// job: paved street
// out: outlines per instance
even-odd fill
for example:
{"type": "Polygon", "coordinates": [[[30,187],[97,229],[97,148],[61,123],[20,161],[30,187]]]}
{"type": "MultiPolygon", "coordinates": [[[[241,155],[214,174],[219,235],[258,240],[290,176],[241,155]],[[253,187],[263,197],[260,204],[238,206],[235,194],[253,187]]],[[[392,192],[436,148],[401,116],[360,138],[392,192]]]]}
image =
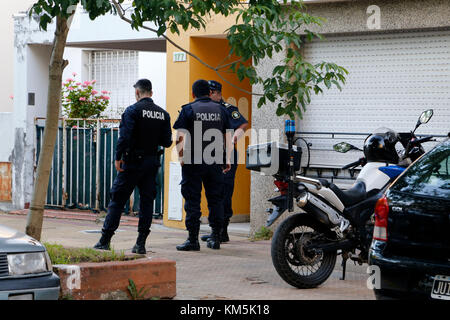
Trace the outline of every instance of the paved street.
{"type": "MultiPolygon", "coordinates": [[[[262,300],[266,299],[287,300],[328,300],[332,299],[345,300],[365,300],[374,299],[374,295],[366,286],[367,274],[365,273],[367,266],[354,266],[353,263],[348,263],[347,281],[338,280],[341,274],[338,260],[336,269],[331,278],[318,289],[299,290],[290,286],[279,277],[272,264],[270,254],[270,241],[263,241],[251,242],[243,233],[240,227],[232,228],[230,243],[222,245],[221,250],[210,250],[202,243],[201,252],[178,252],[174,247],[186,239],[187,235],[186,231],[168,228],[158,224],[154,224],[146,247],[151,250],[148,255],[154,257],[162,257],[175,260],[177,267],[177,299],[195,300],[210,299],[237,299],[262,300]]],[[[91,247],[98,241],[101,224],[89,221],[62,220],[45,218],[42,242],[56,243],[71,247],[91,247]]],[[[122,226],[113,238],[112,244],[115,249],[129,251],[134,244],[137,233],[135,227],[122,226]]],[[[26,216],[0,214],[0,223],[21,231],[25,230],[26,216]]],[[[208,229],[204,225],[203,230],[208,229]]]]}

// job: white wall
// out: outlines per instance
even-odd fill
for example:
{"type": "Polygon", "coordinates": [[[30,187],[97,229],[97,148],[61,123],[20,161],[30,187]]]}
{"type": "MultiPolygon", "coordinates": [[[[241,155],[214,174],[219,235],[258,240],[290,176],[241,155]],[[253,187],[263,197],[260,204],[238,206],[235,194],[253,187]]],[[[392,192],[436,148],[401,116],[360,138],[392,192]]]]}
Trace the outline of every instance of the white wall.
{"type": "Polygon", "coordinates": [[[148,52],[140,52],[139,57],[139,79],[145,78],[149,79],[152,83],[153,87],[153,99],[155,103],[164,109],[166,109],[166,53],[148,52]]]}
{"type": "Polygon", "coordinates": [[[1,136],[0,145],[0,162],[11,162],[11,154],[13,149],[14,141],[14,132],[13,113],[4,113],[0,112],[0,138],[1,136]]]}
{"type": "Polygon", "coordinates": [[[63,81],[69,78],[72,78],[79,81],[85,81],[86,74],[85,67],[83,64],[83,56],[84,50],[77,48],[73,48],[67,47],[65,48],[64,59],[70,61],[68,65],[65,69],[63,73],[63,81]],[[76,77],[72,76],[73,72],[77,73],[76,77]]]}
{"type": "Polygon", "coordinates": [[[14,33],[14,25],[13,14],[27,10],[37,0],[15,0],[13,1],[2,1],[2,7],[0,11],[0,25],[2,45],[0,47],[0,59],[2,62],[0,85],[0,112],[12,112],[13,108],[13,101],[10,97],[14,92],[14,44],[15,40],[14,33]]]}
{"type": "Polygon", "coordinates": [[[27,105],[29,120],[34,121],[34,117],[46,117],[47,98],[48,88],[48,77],[49,59],[51,52],[51,47],[43,45],[30,45],[28,48],[27,79],[26,77],[27,85],[27,93],[35,93],[35,105],[31,106],[27,105]]]}
{"type": "MultiPolygon", "coordinates": [[[[92,21],[87,14],[83,12],[83,10],[78,9],[72,23],[68,38],[68,43],[75,42],[75,43],[82,42],[102,42],[126,40],[147,40],[150,38],[157,38],[156,34],[144,29],[137,31],[131,28],[130,24],[120,19],[119,15],[107,15],[98,17],[96,20],[92,21]]],[[[154,23],[145,23],[149,27],[155,28],[154,23]]]]}

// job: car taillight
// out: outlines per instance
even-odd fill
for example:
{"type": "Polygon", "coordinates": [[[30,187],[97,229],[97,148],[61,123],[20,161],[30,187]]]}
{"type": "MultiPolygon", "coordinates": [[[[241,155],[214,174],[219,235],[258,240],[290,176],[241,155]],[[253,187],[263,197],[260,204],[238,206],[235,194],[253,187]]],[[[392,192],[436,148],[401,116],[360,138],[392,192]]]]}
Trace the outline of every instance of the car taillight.
{"type": "Polygon", "coordinates": [[[283,181],[275,180],[274,182],[281,194],[283,195],[287,194],[288,188],[288,183],[283,181]]]}
{"type": "Polygon", "coordinates": [[[387,233],[388,221],[389,207],[388,202],[386,196],[384,196],[378,200],[375,207],[375,224],[373,238],[376,240],[387,241],[387,233]]]}

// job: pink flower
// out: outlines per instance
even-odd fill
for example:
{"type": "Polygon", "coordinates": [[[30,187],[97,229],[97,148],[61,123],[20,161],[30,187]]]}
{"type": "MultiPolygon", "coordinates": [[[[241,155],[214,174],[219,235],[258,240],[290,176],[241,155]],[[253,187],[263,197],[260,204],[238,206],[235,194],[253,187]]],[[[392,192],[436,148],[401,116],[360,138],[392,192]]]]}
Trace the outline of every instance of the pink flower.
{"type": "Polygon", "coordinates": [[[110,97],[106,96],[101,97],[105,100],[110,100],[110,97]]]}
{"type": "Polygon", "coordinates": [[[81,82],[77,82],[76,85],[79,86],[83,84],[81,82]]]}
{"type": "Polygon", "coordinates": [[[83,86],[87,86],[91,85],[91,82],[89,81],[85,81],[83,84],[83,86]]]}
{"type": "Polygon", "coordinates": [[[70,78],[66,80],[67,83],[71,82],[75,82],[73,81],[75,80],[70,78]]]}
{"type": "Polygon", "coordinates": [[[76,74],[78,73],[74,72],[71,74],[75,77],[78,75],[76,74]]]}
{"type": "Polygon", "coordinates": [[[107,91],[103,90],[105,91],[100,92],[105,95],[106,94],[111,94],[109,93],[111,92],[107,91]]]}
{"type": "Polygon", "coordinates": [[[80,96],[79,101],[86,101],[86,98],[85,97],[81,97],[80,96]]]}
{"type": "Polygon", "coordinates": [[[98,91],[94,90],[92,90],[91,94],[94,95],[98,94],[98,91]]]}
{"type": "Polygon", "coordinates": [[[96,80],[92,80],[91,83],[91,84],[95,84],[97,81],[96,80]]]}
{"type": "Polygon", "coordinates": [[[73,87],[69,87],[68,89],[69,91],[73,91],[75,89],[73,87]]]}
{"type": "Polygon", "coordinates": [[[14,99],[14,95],[10,95],[9,97],[12,101],[14,99]]]}

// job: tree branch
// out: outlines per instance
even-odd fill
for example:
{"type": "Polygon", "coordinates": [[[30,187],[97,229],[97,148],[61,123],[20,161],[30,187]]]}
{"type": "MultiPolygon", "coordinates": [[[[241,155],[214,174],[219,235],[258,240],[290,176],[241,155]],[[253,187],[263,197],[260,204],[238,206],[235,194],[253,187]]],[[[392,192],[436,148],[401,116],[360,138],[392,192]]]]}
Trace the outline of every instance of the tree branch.
{"type": "MultiPolygon", "coordinates": [[[[242,59],[236,61],[231,63],[214,67],[208,64],[194,54],[183,48],[176,43],[164,34],[163,33],[162,37],[175,47],[180,50],[184,52],[199,62],[206,67],[216,72],[217,75],[225,82],[237,89],[250,95],[263,96],[262,94],[253,93],[243,89],[233,84],[224,78],[220,75],[219,70],[229,66],[233,64],[233,63],[237,63],[242,61],[242,59]]],[[[122,7],[116,0],[112,0],[113,5],[116,9],[119,16],[122,20],[132,25],[133,21],[125,16],[125,11],[122,7]]],[[[147,26],[142,25],[141,27],[152,32],[157,33],[157,30],[147,26]]]]}
{"type": "Polygon", "coordinates": [[[238,86],[225,79],[219,72],[220,71],[216,70],[216,74],[225,82],[231,86],[237,89],[250,95],[261,96],[265,96],[262,94],[254,93],[241,88],[238,86]]]}
{"type": "MultiPolygon", "coordinates": [[[[216,68],[213,67],[203,61],[197,56],[188,51],[177,44],[172,40],[164,34],[161,36],[174,46],[192,57],[201,63],[208,68],[212,69],[212,70],[216,71],[216,68]]],[[[112,0],[113,4],[117,10],[118,13],[120,18],[130,24],[134,23],[133,22],[132,20],[126,17],[122,7],[118,4],[116,0],[112,0]]],[[[155,33],[157,33],[157,30],[146,26],[142,25],[141,28],[146,29],[155,33]]]]}

